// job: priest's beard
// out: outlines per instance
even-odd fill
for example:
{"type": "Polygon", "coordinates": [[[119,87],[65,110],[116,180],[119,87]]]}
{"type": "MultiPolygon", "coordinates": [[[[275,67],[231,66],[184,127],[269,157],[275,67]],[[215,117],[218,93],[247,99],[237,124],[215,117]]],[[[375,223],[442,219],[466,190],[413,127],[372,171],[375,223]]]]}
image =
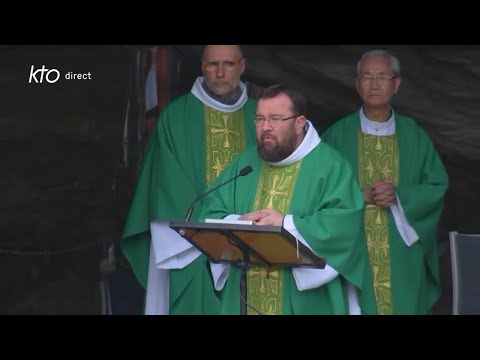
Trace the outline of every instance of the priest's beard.
{"type": "Polygon", "coordinates": [[[291,133],[286,133],[285,141],[281,144],[279,143],[277,137],[270,132],[266,132],[261,135],[260,141],[257,144],[257,150],[260,156],[264,161],[273,163],[281,161],[285,159],[291,155],[295,151],[296,147],[296,140],[295,135],[291,133]],[[271,146],[267,146],[264,142],[265,138],[271,139],[275,141],[275,145],[271,146]]]}

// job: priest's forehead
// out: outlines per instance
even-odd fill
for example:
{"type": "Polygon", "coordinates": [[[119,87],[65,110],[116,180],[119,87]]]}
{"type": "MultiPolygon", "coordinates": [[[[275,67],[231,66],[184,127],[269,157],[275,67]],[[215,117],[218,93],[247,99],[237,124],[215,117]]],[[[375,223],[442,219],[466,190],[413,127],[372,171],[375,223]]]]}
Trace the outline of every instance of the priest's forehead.
{"type": "Polygon", "coordinates": [[[214,60],[218,58],[233,60],[238,60],[244,57],[243,56],[242,51],[239,45],[207,45],[204,50],[202,60],[214,60]]]}

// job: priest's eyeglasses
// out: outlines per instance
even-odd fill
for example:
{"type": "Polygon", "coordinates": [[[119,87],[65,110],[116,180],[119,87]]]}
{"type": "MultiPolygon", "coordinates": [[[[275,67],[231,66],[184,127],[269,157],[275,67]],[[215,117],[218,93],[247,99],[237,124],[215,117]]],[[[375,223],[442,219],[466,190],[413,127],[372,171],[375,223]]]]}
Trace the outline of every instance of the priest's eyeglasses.
{"type": "Polygon", "coordinates": [[[266,118],[262,116],[258,116],[254,118],[254,123],[258,126],[259,126],[263,125],[265,121],[268,121],[272,126],[277,125],[284,121],[300,117],[301,115],[302,114],[298,114],[285,118],[281,118],[283,117],[275,115],[267,118],[266,118]]]}
{"type": "Polygon", "coordinates": [[[384,75],[383,74],[379,75],[363,74],[358,77],[358,78],[362,83],[369,84],[374,83],[372,82],[376,80],[378,84],[383,85],[387,84],[390,80],[398,78],[398,76],[394,76],[384,75]]]}
{"type": "Polygon", "coordinates": [[[240,59],[235,61],[234,60],[214,61],[203,61],[203,63],[204,67],[207,72],[213,72],[217,70],[220,66],[221,65],[224,71],[231,72],[242,62],[243,58],[240,59]]]}

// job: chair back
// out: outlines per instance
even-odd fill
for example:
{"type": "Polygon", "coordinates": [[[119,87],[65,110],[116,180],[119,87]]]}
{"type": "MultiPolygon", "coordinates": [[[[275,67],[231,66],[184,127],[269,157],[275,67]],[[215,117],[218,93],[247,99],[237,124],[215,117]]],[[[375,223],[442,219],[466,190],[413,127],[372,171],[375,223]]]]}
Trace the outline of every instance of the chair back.
{"type": "Polygon", "coordinates": [[[453,231],[449,233],[451,255],[453,299],[452,303],[453,307],[452,311],[453,315],[480,314],[480,234],[464,234],[453,231]]]}

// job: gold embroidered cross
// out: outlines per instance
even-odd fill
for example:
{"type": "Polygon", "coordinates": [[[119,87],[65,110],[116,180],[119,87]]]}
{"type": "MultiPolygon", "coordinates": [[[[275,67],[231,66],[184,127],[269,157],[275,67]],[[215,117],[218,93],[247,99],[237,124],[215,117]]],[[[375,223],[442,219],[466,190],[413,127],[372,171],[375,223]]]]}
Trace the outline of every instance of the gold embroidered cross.
{"type": "Polygon", "coordinates": [[[239,132],[230,130],[230,126],[229,121],[230,116],[228,115],[222,115],[222,119],[224,124],[224,127],[214,128],[211,129],[213,135],[215,135],[219,133],[222,135],[220,136],[225,138],[225,141],[223,145],[224,148],[228,148],[230,147],[229,134],[232,134],[236,136],[239,136],[239,132]]]}
{"type": "Polygon", "coordinates": [[[273,179],[273,183],[271,188],[268,192],[269,204],[268,202],[267,208],[272,210],[273,206],[273,199],[278,195],[287,195],[287,191],[280,192],[282,191],[277,191],[282,187],[282,183],[277,186],[278,179],[279,181],[279,177],[278,175],[274,175],[273,179]]]}

